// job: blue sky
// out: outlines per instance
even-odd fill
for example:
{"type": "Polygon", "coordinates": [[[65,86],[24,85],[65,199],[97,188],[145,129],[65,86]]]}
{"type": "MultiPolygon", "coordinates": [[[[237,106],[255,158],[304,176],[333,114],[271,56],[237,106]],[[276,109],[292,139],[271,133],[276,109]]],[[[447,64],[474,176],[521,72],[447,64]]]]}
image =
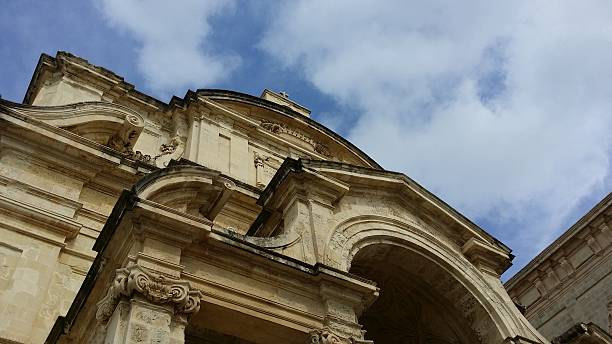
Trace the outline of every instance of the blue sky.
{"type": "Polygon", "coordinates": [[[506,279],[585,213],[612,189],[611,159],[612,155],[612,29],[612,4],[608,1],[559,2],[555,1],[386,1],[260,1],[232,0],[188,1],[136,0],[46,1],[4,0],[0,18],[0,93],[6,100],[21,101],[40,54],[65,50],[116,72],[139,89],[166,102],[173,95],[183,96],[188,89],[223,88],[259,95],[264,88],[287,92],[291,98],[311,109],[314,117],[354,142],[386,168],[406,173],[514,249],[516,265],[505,275],[506,279]]]}

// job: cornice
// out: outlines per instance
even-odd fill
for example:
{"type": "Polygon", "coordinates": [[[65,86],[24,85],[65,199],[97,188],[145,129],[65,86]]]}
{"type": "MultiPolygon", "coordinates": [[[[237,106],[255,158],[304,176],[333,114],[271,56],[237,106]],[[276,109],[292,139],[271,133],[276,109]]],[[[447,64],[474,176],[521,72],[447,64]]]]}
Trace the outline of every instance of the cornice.
{"type": "MultiPolygon", "coordinates": [[[[20,220],[57,233],[67,239],[76,237],[82,225],[75,221],[66,217],[54,214],[48,211],[31,206],[0,195],[0,211],[11,213],[13,217],[20,219],[20,220]]],[[[64,241],[58,242],[49,238],[44,238],[23,228],[19,228],[18,230],[54,243],[60,245],[64,245],[64,241]]]]}
{"type": "MultiPolygon", "coordinates": [[[[525,315],[531,318],[535,315],[547,309],[547,305],[555,304],[557,300],[569,292],[577,290],[576,289],[575,285],[580,285],[580,282],[588,278],[592,278],[592,273],[600,267],[605,267],[606,262],[612,259],[612,249],[608,249],[603,255],[599,256],[593,255],[594,259],[590,259],[573,272],[571,276],[571,283],[567,283],[567,281],[563,281],[548,291],[548,293],[542,296],[530,305],[527,308],[525,315]]],[[[589,290],[586,287],[586,291],[582,289],[582,293],[576,296],[576,298],[580,297],[585,292],[589,290]]],[[[607,273],[601,279],[592,284],[593,286],[602,279],[607,277],[607,273]]]]}
{"type": "Polygon", "coordinates": [[[516,286],[532,272],[558,251],[562,249],[571,239],[575,237],[584,230],[589,230],[589,224],[596,220],[598,216],[606,212],[612,205],[612,192],[607,195],[575,223],[553,242],[549,245],[539,254],[534,258],[524,267],[507,281],[504,286],[508,290],[510,290],[516,286]]]}
{"type": "Polygon", "coordinates": [[[22,182],[17,180],[0,175],[0,185],[7,187],[13,187],[24,193],[47,201],[53,204],[53,209],[45,209],[50,213],[60,216],[72,216],[81,210],[82,210],[83,204],[79,202],[45,190],[39,188],[22,182]],[[57,210],[58,207],[62,207],[69,210],[69,214],[63,214],[57,210]]]}
{"type": "Polygon", "coordinates": [[[126,82],[124,78],[105,68],[91,64],[86,60],[66,52],[58,51],[55,57],[42,53],[23,101],[24,104],[31,104],[34,96],[41,84],[40,79],[45,72],[67,74],[74,78],[78,75],[84,75],[90,79],[105,85],[101,92],[112,92],[120,89],[120,96],[115,98],[121,102],[125,99],[133,100],[147,107],[151,110],[165,113],[173,109],[186,110],[191,104],[200,102],[202,99],[231,101],[254,106],[271,111],[284,117],[302,123],[331,138],[366,164],[378,169],[383,168],[360,149],[330,129],[290,108],[259,97],[233,91],[213,89],[199,89],[195,91],[188,90],[183,98],[173,96],[170,102],[166,103],[135,89],[133,85],[126,82]]]}
{"type": "Polygon", "coordinates": [[[14,107],[24,108],[30,106],[14,103],[0,99],[0,127],[5,126],[10,126],[31,132],[42,136],[48,139],[66,144],[79,150],[107,161],[113,164],[120,165],[134,169],[133,174],[140,170],[145,172],[149,172],[157,168],[153,166],[137,161],[131,161],[123,154],[109,147],[95,142],[64,129],[55,126],[34,118],[19,111],[15,111],[14,107]]]}
{"type": "MultiPolygon", "coordinates": [[[[513,257],[509,248],[491,235],[468,219],[436,196],[402,173],[362,167],[339,162],[302,159],[298,160],[287,158],[283,163],[262,193],[256,204],[265,206],[273,197],[277,190],[291,174],[303,173],[308,170],[313,171],[323,178],[329,179],[328,184],[332,181],[340,182],[347,189],[351,179],[375,180],[379,183],[376,187],[386,186],[396,190],[399,194],[408,192],[416,195],[421,199],[425,199],[438,214],[444,214],[450,221],[469,233],[471,237],[476,237],[479,241],[495,247],[494,251],[498,251],[507,263],[497,261],[502,266],[495,269],[504,270],[508,268],[513,257]]],[[[255,233],[263,222],[265,217],[271,215],[264,211],[249,230],[249,234],[255,233]]]]}

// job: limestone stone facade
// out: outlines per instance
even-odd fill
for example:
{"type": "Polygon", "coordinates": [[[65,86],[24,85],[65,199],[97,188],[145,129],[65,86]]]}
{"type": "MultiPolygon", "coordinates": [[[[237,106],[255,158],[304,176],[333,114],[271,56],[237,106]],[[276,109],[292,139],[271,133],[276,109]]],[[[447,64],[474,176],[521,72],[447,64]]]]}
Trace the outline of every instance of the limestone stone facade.
{"type": "Polygon", "coordinates": [[[548,339],[572,337],[570,335],[589,328],[592,333],[597,326],[604,333],[612,333],[612,194],[608,194],[605,198],[505,284],[512,299],[525,307],[525,317],[548,339]]]}
{"type": "Polygon", "coordinates": [[[349,142],[308,117],[310,112],[281,93],[265,90],[261,98],[223,90],[198,90],[164,103],[142,93],[110,71],[62,51],[54,57],[42,55],[22,104],[0,101],[0,343],[368,343],[548,343],[516,308],[499,279],[512,261],[510,249],[403,174],[387,171],[349,142]]]}

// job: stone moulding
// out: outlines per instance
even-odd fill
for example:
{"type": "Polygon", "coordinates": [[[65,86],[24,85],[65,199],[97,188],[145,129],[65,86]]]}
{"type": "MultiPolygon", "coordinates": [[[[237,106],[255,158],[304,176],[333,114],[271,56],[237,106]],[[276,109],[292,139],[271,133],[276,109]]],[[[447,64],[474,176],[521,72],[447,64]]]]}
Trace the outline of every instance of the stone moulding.
{"type": "Polygon", "coordinates": [[[145,120],[139,113],[127,107],[117,104],[105,102],[84,102],[66,105],[42,107],[36,106],[26,106],[19,104],[13,107],[13,111],[57,127],[66,129],[120,151],[126,147],[133,147],[145,126],[145,120]],[[99,140],[103,138],[104,143],[99,140]]]}
{"type": "Polygon", "coordinates": [[[328,146],[295,129],[291,128],[285,124],[266,120],[261,121],[261,127],[266,130],[273,133],[278,134],[286,134],[294,137],[306,143],[311,146],[318,153],[328,158],[332,156],[328,146]]]}
{"type": "Polygon", "coordinates": [[[97,303],[96,319],[101,322],[105,322],[110,318],[119,302],[122,297],[130,298],[135,294],[139,294],[152,303],[157,305],[170,304],[174,306],[175,313],[191,314],[199,311],[200,305],[200,301],[203,295],[199,290],[191,288],[190,284],[186,281],[173,279],[149,272],[137,264],[132,264],[125,268],[118,269],[105,297],[97,303]]]}

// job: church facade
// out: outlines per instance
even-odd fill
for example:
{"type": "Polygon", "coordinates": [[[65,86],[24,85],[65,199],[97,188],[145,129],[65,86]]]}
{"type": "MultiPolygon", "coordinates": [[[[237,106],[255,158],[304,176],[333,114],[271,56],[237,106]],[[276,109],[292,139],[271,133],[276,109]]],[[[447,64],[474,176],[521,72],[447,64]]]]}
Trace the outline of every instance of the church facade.
{"type": "Polygon", "coordinates": [[[549,343],[516,308],[499,277],[511,265],[511,250],[404,174],[387,171],[345,139],[309,118],[310,111],[281,94],[266,90],[260,97],[222,90],[196,90],[165,104],[137,90],[118,75],[62,51],[54,57],[42,54],[22,104],[0,100],[0,343],[466,343],[549,343]]]}

